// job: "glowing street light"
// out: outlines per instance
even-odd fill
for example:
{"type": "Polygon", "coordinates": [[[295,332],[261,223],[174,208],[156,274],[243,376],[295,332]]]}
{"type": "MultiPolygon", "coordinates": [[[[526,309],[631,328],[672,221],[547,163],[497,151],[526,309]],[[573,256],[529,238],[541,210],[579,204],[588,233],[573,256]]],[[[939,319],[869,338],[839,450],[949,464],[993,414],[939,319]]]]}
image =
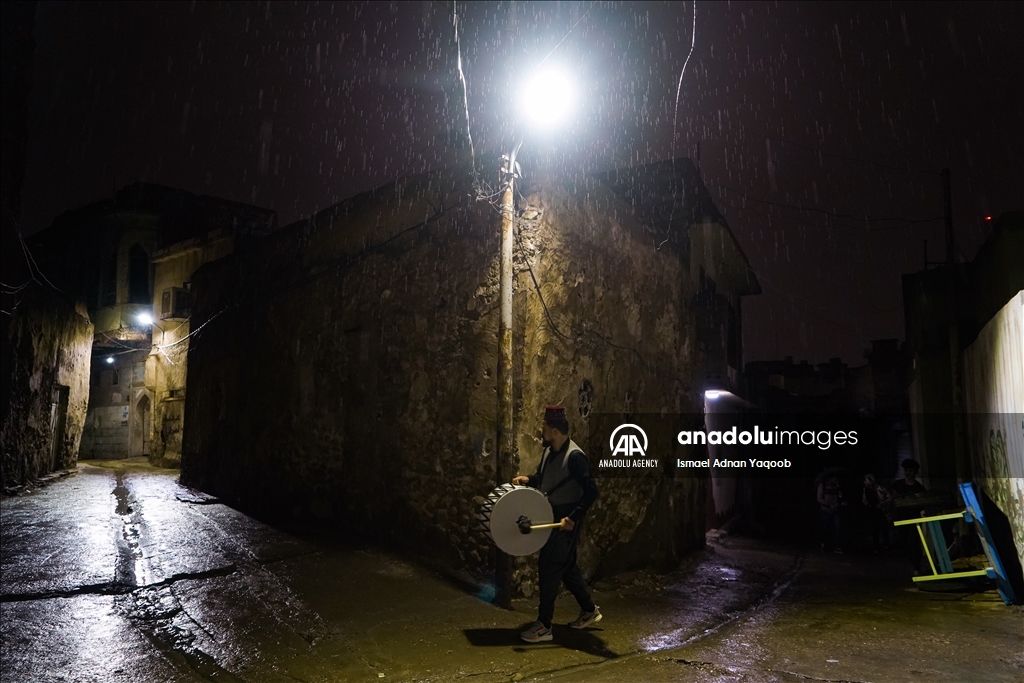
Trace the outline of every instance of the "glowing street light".
{"type": "Polygon", "coordinates": [[[137,322],[144,326],[157,328],[161,333],[161,342],[162,344],[165,340],[166,331],[159,325],[155,321],[152,315],[148,312],[141,312],[136,317],[137,322]]]}
{"type": "Polygon", "coordinates": [[[571,111],[575,100],[574,85],[562,69],[552,66],[538,71],[527,80],[520,95],[520,107],[527,120],[533,128],[554,126],[563,122],[571,111]]]}

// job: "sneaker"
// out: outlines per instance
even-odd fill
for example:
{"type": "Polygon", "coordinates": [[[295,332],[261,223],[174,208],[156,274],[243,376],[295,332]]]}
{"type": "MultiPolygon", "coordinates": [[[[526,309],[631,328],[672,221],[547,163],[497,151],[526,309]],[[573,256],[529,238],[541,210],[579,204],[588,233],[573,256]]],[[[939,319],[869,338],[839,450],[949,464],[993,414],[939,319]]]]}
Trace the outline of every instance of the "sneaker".
{"type": "Polygon", "coordinates": [[[544,626],[541,622],[537,621],[528,629],[520,633],[521,639],[526,642],[531,643],[550,641],[553,639],[552,632],[550,628],[544,626]]]}
{"type": "Polygon", "coordinates": [[[595,606],[594,612],[581,612],[577,619],[574,621],[569,623],[568,626],[575,629],[583,629],[595,624],[601,620],[603,616],[600,612],[599,607],[595,606]]]}

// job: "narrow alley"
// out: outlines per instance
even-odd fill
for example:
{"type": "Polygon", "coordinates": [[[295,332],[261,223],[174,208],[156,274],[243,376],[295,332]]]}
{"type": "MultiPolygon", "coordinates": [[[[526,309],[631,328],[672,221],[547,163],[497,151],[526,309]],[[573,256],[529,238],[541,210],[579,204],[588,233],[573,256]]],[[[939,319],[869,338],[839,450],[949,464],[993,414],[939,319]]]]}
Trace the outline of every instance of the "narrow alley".
{"type": "MultiPolygon", "coordinates": [[[[606,617],[597,627],[578,632],[556,626],[554,642],[528,646],[518,640],[518,630],[533,620],[536,600],[517,600],[514,611],[500,610],[478,599],[470,590],[370,545],[355,545],[311,533],[297,536],[268,526],[176,483],[174,471],[155,469],[136,459],[78,466],[78,474],[39,490],[2,500],[2,580],[0,584],[0,634],[5,682],[366,681],[688,681],[1007,682],[1024,680],[1024,609],[1005,606],[994,591],[966,594],[922,592],[912,585],[899,557],[832,556],[738,537],[714,539],[672,575],[633,573],[596,581],[595,597],[606,617]]],[[[556,623],[576,615],[568,596],[559,599],[556,623]]]]}

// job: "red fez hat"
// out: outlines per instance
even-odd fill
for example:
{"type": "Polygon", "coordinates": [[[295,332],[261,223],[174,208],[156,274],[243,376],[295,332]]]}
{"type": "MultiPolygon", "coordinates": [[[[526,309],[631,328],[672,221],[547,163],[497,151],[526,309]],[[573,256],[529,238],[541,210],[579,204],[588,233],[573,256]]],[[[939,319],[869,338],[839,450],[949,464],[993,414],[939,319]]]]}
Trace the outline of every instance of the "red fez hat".
{"type": "Polygon", "coordinates": [[[550,423],[554,422],[556,423],[566,421],[565,408],[562,406],[547,406],[545,409],[545,414],[544,421],[550,423]]]}

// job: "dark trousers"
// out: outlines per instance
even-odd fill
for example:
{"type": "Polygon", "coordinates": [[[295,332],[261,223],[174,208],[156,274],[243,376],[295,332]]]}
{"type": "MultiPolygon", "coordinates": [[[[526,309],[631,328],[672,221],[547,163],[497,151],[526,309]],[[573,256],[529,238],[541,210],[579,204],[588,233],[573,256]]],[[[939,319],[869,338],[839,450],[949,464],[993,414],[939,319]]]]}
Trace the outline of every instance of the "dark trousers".
{"type": "Polygon", "coordinates": [[[576,599],[583,611],[592,612],[595,608],[581,571],[577,564],[577,548],[583,524],[581,519],[571,532],[554,530],[540,553],[538,566],[540,590],[540,603],[538,620],[550,629],[554,613],[555,601],[562,582],[576,599]]]}
{"type": "Polygon", "coordinates": [[[921,572],[921,563],[923,552],[919,534],[915,525],[911,525],[900,527],[902,534],[902,540],[906,555],[915,572],[921,572]]]}
{"type": "Polygon", "coordinates": [[[841,547],[842,543],[841,538],[841,520],[839,510],[833,510],[819,509],[819,532],[820,542],[823,548],[825,547],[831,538],[837,548],[841,547]]]}
{"type": "Polygon", "coordinates": [[[866,508],[866,522],[871,539],[873,548],[878,550],[888,545],[890,523],[883,511],[877,508],[866,508]]]}

